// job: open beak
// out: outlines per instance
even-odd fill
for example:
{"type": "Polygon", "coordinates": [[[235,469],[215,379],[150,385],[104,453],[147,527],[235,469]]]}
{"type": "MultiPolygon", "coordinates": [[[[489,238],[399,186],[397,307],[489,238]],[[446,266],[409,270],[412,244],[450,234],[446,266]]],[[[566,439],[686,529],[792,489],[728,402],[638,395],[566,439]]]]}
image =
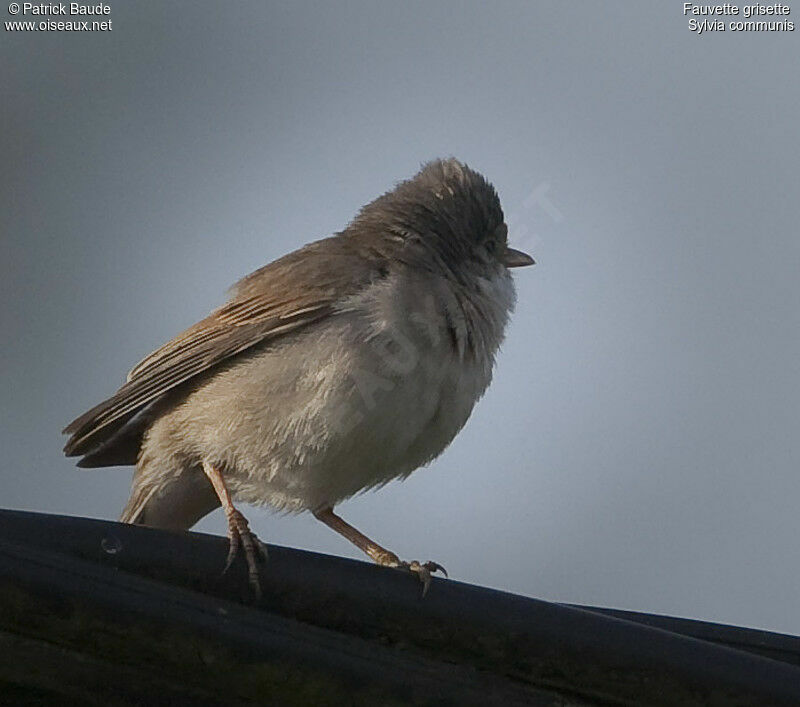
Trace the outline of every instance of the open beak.
{"type": "Polygon", "coordinates": [[[521,251],[509,247],[506,250],[503,259],[504,265],[509,268],[529,266],[535,264],[535,260],[527,254],[521,251]]]}

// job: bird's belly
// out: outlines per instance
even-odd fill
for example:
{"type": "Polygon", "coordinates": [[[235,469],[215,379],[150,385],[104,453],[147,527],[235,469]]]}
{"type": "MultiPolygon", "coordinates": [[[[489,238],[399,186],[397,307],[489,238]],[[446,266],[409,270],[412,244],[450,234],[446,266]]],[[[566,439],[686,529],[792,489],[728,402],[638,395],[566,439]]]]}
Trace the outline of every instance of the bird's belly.
{"type": "Polygon", "coordinates": [[[442,452],[465,423],[475,403],[488,384],[491,366],[459,362],[445,340],[435,345],[425,339],[407,339],[407,350],[388,351],[367,346],[342,345],[355,339],[346,319],[313,337],[300,337],[279,348],[264,350],[211,380],[187,400],[185,426],[186,435],[202,441],[197,453],[220,463],[236,500],[293,511],[331,506],[361,491],[407,475],[442,452]],[[202,419],[214,420],[216,424],[202,425],[202,419]]]}

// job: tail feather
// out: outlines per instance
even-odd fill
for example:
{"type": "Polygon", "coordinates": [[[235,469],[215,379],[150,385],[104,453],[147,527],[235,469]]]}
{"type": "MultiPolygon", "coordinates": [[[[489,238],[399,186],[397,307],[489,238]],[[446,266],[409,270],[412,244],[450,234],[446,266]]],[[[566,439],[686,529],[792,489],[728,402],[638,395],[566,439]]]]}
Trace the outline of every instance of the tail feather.
{"type": "Polygon", "coordinates": [[[128,500],[119,518],[119,522],[131,524],[146,524],[143,519],[145,508],[148,502],[158,490],[154,485],[147,487],[134,487],[128,500]]]}
{"type": "Polygon", "coordinates": [[[144,481],[140,478],[136,479],[129,499],[120,517],[121,522],[175,530],[185,530],[190,528],[202,518],[221,505],[210,483],[201,470],[188,470],[165,482],[157,480],[144,481]]]}

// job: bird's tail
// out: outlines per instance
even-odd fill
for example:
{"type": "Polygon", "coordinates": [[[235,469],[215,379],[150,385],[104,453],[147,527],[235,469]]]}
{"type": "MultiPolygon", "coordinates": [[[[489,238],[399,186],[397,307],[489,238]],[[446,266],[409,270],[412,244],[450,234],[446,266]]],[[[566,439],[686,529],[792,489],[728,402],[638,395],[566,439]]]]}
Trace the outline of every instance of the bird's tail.
{"type": "Polygon", "coordinates": [[[167,481],[160,480],[155,483],[142,480],[146,476],[137,471],[130,497],[120,516],[120,522],[145,525],[160,528],[178,530],[189,529],[202,518],[217,508],[220,503],[210,483],[201,470],[186,470],[176,477],[171,478],[167,481]]]}

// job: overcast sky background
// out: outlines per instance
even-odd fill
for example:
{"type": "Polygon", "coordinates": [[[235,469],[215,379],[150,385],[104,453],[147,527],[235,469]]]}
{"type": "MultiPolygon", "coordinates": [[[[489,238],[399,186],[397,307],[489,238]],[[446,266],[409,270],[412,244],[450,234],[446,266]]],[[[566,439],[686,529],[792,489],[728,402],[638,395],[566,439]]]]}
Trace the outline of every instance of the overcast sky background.
{"type": "MultiPolygon", "coordinates": [[[[455,578],[546,599],[670,614],[800,633],[800,239],[797,228],[800,191],[800,33],[691,33],[680,2],[310,3],[112,2],[111,33],[3,32],[0,36],[0,239],[1,393],[0,404],[0,506],[114,519],[128,496],[130,469],[80,470],[61,455],[61,427],[115,390],[135,361],[219,304],[233,281],[274,258],[343,227],[359,207],[435,156],[456,155],[494,181],[512,223],[512,241],[537,257],[537,267],[515,272],[520,300],[490,390],[455,443],[429,469],[340,506],[343,517],[404,557],[439,560],[455,578]]],[[[357,550],[309,516],[281,517],[249,508],[253,529],[269,542],[361,558],[357,550]]],[[[219,511],[198,525],[202,531],[225,533],[224,519],[219,511]]]]}

